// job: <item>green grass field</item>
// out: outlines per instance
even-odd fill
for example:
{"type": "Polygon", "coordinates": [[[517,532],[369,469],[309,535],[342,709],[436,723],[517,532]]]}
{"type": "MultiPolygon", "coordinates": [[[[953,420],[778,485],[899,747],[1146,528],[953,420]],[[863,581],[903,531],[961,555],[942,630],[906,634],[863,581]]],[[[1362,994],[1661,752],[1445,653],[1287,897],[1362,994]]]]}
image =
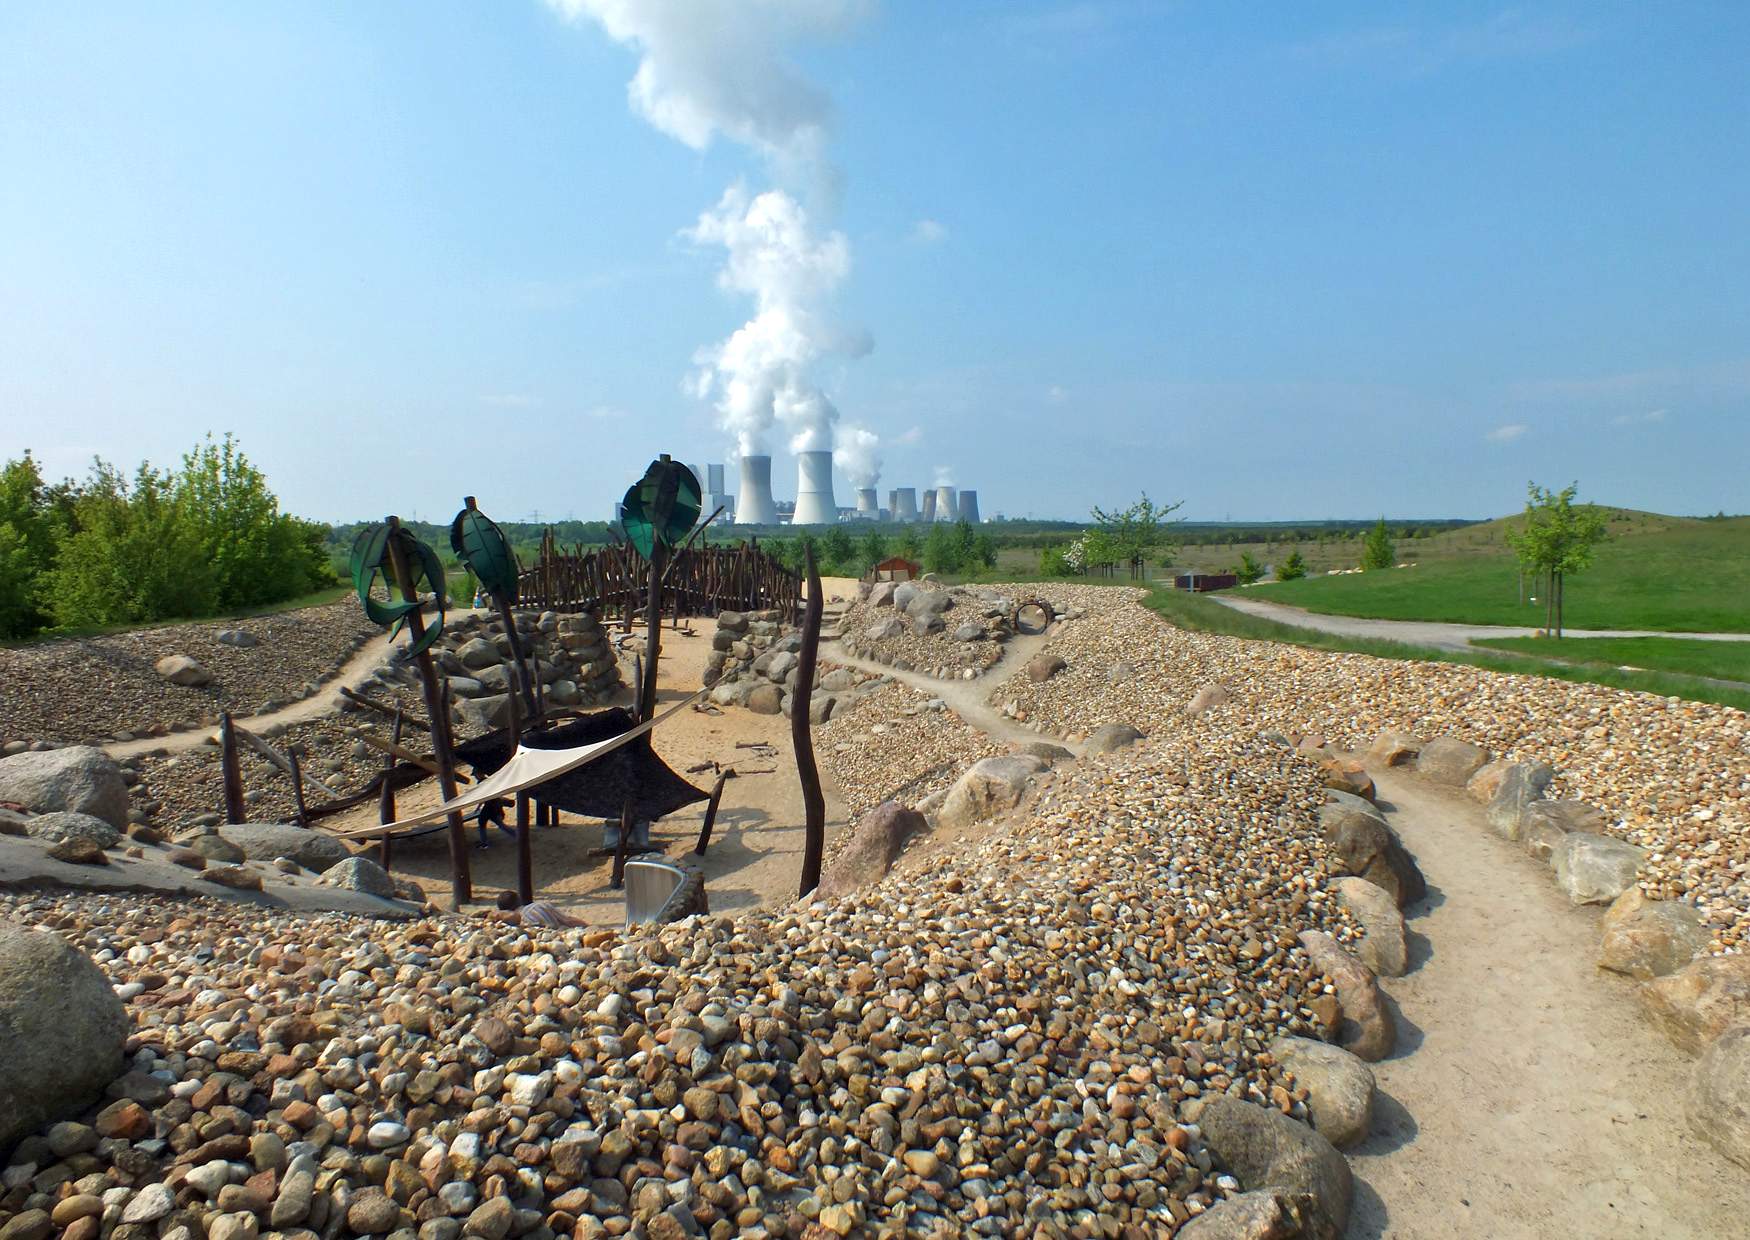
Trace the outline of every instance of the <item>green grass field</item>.
{"type": "MultiPolygon", "coordinates": [[[[1567,628],[1750,633],[1750,517],[1703,520],[1620,512],[1611,520],[1611,540],[1599,547],[1593,567],[1567,580],[1564,623],[1567,628]]],[[[1255,586],[1255,596],[1319,612],[1377,618],[1530,626],[1543,625],[1543,606],[1520,601],[1520,578],[1515,562],[1500,535],[1505,522],[1497,521],[1398,546],[1399,561],[1413,560],[1418,566],[1255,586]]],[[[1527,597],[1538,592],[1527,582],[1527,597]]]]}
{"type": "Polygon", "coordinates": [[[1668,638],[1606,638],[1549,640],[1538,638],[1506,638],[1475,641],[1475,645],[1569,663],[1605,667],[1626,667],[1724,679],[1750,683],[1750,641],[1723,642],[1668,638]]]}

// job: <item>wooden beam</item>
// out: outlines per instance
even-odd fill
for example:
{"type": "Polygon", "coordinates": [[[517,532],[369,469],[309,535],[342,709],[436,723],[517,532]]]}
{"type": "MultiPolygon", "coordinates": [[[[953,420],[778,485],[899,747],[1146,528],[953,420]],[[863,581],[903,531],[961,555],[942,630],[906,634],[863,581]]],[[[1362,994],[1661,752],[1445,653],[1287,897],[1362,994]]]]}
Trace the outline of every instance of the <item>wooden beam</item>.
{"type": "Polygon", "coordinates": [[[791,715],[792,742],[803,796],[805,823],[804,854],[798,895],[806,896],[819,886],[824,850],[825,804],[812,744],[810,710],[817,660],[823,606],[822,589],[812,545],[804,544],[808,593],[791,715]]]}
{"type": "Polygon", "coordinates": [[[220,740],[223,807],[226,822],[233,824],[246,822],[246,815],[236,738],[236,729],[230,713],[226,711],[221,714],[220,740]]]}

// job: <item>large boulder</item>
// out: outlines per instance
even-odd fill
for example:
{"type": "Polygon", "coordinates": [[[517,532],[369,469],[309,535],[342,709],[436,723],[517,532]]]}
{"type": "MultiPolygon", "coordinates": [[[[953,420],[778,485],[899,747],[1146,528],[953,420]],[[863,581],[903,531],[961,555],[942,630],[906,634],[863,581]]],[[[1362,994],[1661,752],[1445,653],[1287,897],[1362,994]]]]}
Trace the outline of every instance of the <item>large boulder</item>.
{"type": "Polygon", "coordinates": [[[1227,703],[1230,699],[1229,691],[1220,683],[1210,683],[1202,686],[1184,708],[1188,716],[1198,716],[1218,705],[1227,703]]]}
{"type": "Polygon", "coordinates": [[[1574,832],[1565,836],[1551,857],[1557,884],[1574,904],[1606,904],[1614,900],[1635,883],[1637,873],[1647,854],[1644,849],[1610,837],[1574,832]]]}
{"type": "Polygon", "coordinates": [[[473,670],[479,670],[498,666],[500,662],[500,653],[495,643],[482,638],[476,637],[462,644],[456,651],[456,656],[464,667],[473,670]]]}
{"type": "Polygon", "coordinates": [[[1418,774],[1434,782],[1456,787],[1464,787],[1472,776],[1489,761],[1487,751],[1473,744],[1452,737],[1440,737],[1424,744],[1417,758],[1415,769],[1418,774]]]}
{"type": "Polygon", "coordinates": [[[1568,833],[1549,819],[1533,812],[1541,803],[1534,803],[1521,818],[1520,842],[1527,853],[1534,858],[1553,865],[1554,852],[1560,848],[1568,833]]]}
{"type": "MultiPolygon", "coordinates": [[[[1347,1160],[1318,1132],[1271,1109],[1224,1095],[1216,1095],[1205,1100],[1192,1117],[1213,1157],[1237,1178],[1249,1194],[1272,1189],[1311,1208],[1304,1234],[1317,1240],[1338,1240],[1346,1229],[1354,1183],[1347,1160]]],[[[1205,1236],[1222,1236],[1222,1231],[1210,1231],[1205,1236]]]]}
{"type": "Polygon", "coordinates": [[[1376,791],[1374,783],[1361,761],[1347,758],[1333,757],[1322,760],[1319,764],[1321,781],[1325,787],[1370,802],[1376,798],[1376,791]]]}
{"type": "Polygon", "coordinates": [[[876,641],[886,640],[903,635],[907,630],[905,622],[895,615],[886,615],[871,624],[864,631],[865,638],[876,641]]]}
{"type": "Polygon", "coordinates": [[[471,732],[484,733],[509,727],[511,722],[511,699],[509,694],[502,693],[460,700],[457,704],[464,723],[471,732]]]}
{"type": "Polygon", "coordinates": [[[911,631],[918,636],[928,636],[943,632],[947,624],[940,613],[925,611],[910,618],[911,631]]]}
{"type": "Polygon", "coordinates": [[[1028,679],[1035,683],[1043,683],[1065,669],[1067,665],[1064,659],[1054,654],[1040,653],[1028,662],[1025,669],[1028,679]]]}
{"type": "Polygon", "coordinates": [[[58,843],[76,839],[90,842],[100,849],[114,848],[121,840],[121,832],[104,820],[85,813],[69,812],[54,812],[25,819],[25,829],[30,836],[58,843]]]}
{"type": "Polygon", "coordinates": [[[1367,1062],[1377,1062],[1393,1051],[1396,1040],[1395,1018],[1385,1003],[1373,973],[1329,935],[1320,931],[1309,930],[1299,933],[1299,941],[1311,960],[1335,985],[1343,1019],[1338,1031],[1338,1044],[1367,1062]]]}
{"type": "Polygon", "coordinates": [[[1338,1148],[1364,1141],[1369,1133],[1376,1090],[1375,1074],[1362,1059],[1339,1047],[1302,1037],[1280,1037],[1270,1044],[1271,1055],[1294,1076],[1296,1083],[1308,1090],[1307,1107],[1316,1129],[1338,1148]]]}
{"type": "Polygon", "coordinates": [[[938,824],[952,828],[962,827],[994,817],[1015,807],[1024,797],[1035,775],[1047,768],[1047,763],[1032,754],[1016,753],[983,758],[964,772],[948,792],[938,813],[938,824]]]}
{"type": "Polygon", "coordinates": [[[1363,878],[1386,891],[1401,909],[1422,898],[1427,892],[1423,876],[1395,833],[1376,812],[1361,811],[1346,803],[1331,803],[1320,808],[1320,821],[1324,836],[1340,863],[1340,872],[1363,878]]]}
{"type": "Polygon", "coordinates": [[[1405,765],[1413,761],[1419,755],[1422,743],[1419,739],[1407,733],[1388,730],[1379,734],[1370,747],[1368,753],[1370,758],[1389,767],[1405,765]]]}
{"type": "Polygon", "coordinates": [[[179,842],[182,847],[198,853],[209,861],[225,864],[240,864],[248,859],[242,848],[217,833],[216,829],[203,829],[179,842]]]}
{"type": "Polygon", "coordinates": [[[892,605],[899,611],[905,611],[914,597],[927,591],[927,587],[912,581],[907,581],[895,584],[892,596],[892,605]]]}
{"type": "Polygon", "coordinates": [[[1522,818],[1522,838],[1536,825],[1558,830],[1563,833],[1576,832],[1601,835],[1608,829],[1609,821],[1603,811],[1586,802],[1575,800],[1548,801],[1536,800],[1526,806],[1522,818]]]}
{"type": "Polygon", "coordinates": [[[377,863],[365,857],[352,856],[326,869],[317,881],[320,886],[358,892],[391,899],[397,895],[393,878],[377,863]]]}
{"type": "Polygon", "coordinates": [[[896,585],[892,582],[885,581],[875,583],[868,594],[867,603],[870,608],[889,607],[894,606],[896,585]]]}
{"type": "Polygon", "coordinates": [[[1614,901],[1604,916],[1597,964],[1602,968],[1642,980],[1667,975],[1684,967],[1708,946],[1709,938],[1701,914],[1692,906],[1676,901],[1650,901],[1638,886],[1632,886],[1614,901]]]}
{"type": "Polygon", "coordinates": [[[174,654],[162,657],[154,665],[155,672],[168,683],[181,687],[201,687],[211,684],[213,677],[212,673],[196,660],[186,655],[174,654]]]}
{"type": "Polygon", "coordinates": [[[1516,841],[1521,838],[1524,815],[1529,806],[1538,801],[1554,777],[1554,770],[1543,762],[1516,762],[1507,765],[1485,810],[1485,819],[1494,833],[1505,839],[1516,841]]]}
{"type": "Polygon", "coordinates": [[[39,752],[26,752],[0,759],[0,802],[13,802],[36,814],[69,811],[90,814],[123,831],[128,824],[129,795],[119,765],[100,749],[86,745],[39,752]]]}
{"type": "Polygon", "coordinates": [[[928,590],[916,592],[907,602],[904,607],[905,613],[914,619],[925,616],[938,616],[954,607],[954,596],[947,591],[928,590]]]}
{"type": "Polygon", "coordinates": [[[1750,1025],[1741,1025],[1723,1032],[1704,1052],[1693,1076],[1688,1109],[1691,1126],[1722,1154],[1745,1168],[1750,1168],[1750,1025]]]}
{"type": "Polygon", "coordinates": [[[823,874],[816,896],[834,898],[878,881],[887,874],[908,839],[929,828],[923,814],[889,799],[865,813],[853,827],[848,839],[823,874]]]}
{"type": "Polygon", "coordinates": [[[1466,793],[1474,800],[1486,806],[1495,796],[1507,771],[1513,764],[1511,760],[1504,758],[1497,758],[1487,763],[1477,770],[1467,781],[1465,785],[1466,793]]]}
{"type": "Polygon", "coordinates": [[[1102,725],[1089,734],[1084,744],[1085,753],[1100,754],[1110,753],[1130,746],[1143,739],[1145,734],[1128,723],[1116,722],[1102,725]]]}
{"type": "Polygon", "coordinates": [[[1243,1193],[1219,1201],[1209,1209],[1193,1218],[1175,1234],[1176,1240],[1302,1240],[1313,1233],[1309,1230],[1314,1212],[1311,1198],[1303,1194],[1291,1194],[1271,1189],[1243,1193]]]}
{"type": "Polygon", "coordinates": [[[1654,1023],[1680,1048],[1696,1054],[1734,1025],[1750,1024],[1750,956],[1742,955],[1706,956],[1669,975],[1641,983],[1637,993],[1643,1007],[1654,1023]]]}
{"type": "Polygon", "coordinates": [[[0,1164],[19,1140],[52,1120],[70,1118],[100,1098],[107,1086],[122,1070],[128,1023],[124,1005],[98,965],[54,934],[0,924],[0,1164]]]}
{"type": "Polygon", "coordinates": [[[770,682],[756,685],[747,693],[745,700],[746,708],[754,713],[769,715],[778,715],[783,707],[784,694],[779,685],[770,682]]]}
{"type": "Polygon", "coordinates": [[[246,859],[264,861],[288,858],[304,868],[320,873],[349,857],[351,853],[341,841],[324,833],[293,824],[261,823],[227,824],[217,829],[223,839],[237,846],[246,859]]]}
{"type": "Polygon", "coordinates": [[[1357,955],[1376,975],[1390,977],[1403,976],[1408,964],[1405,921],[1392,894],[1364,878],[1349,876],[1337,879],[1333,885],[1342,904],[1365,928],[1366,936],[1355,949],[1357,955]]]}

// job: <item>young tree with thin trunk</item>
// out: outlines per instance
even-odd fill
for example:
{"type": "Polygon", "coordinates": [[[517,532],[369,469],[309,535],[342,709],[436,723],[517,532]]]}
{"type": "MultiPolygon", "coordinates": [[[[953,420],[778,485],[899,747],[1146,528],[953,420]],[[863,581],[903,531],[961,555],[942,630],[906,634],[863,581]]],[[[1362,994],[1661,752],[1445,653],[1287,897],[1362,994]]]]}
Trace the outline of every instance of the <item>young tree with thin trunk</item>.
{"type": "Polygon", "coordinates": [[[1522,524],[1505,534],[1523,569],[1545,580],[1546,632],[1559,640],[1563,626],[1563,604],[1566,577],[1590,566],[1596,547],[1609,536],[1604,512],[1593,505],[1576,506],[1577,482],[1558,492],[1549,491],[1532,482],[1528,486],[1528,500],[1522,524]]]}
{"type": "Polygon", "coordinates": [[[1391,568],[1395,562],[1395,547],[1383,515],[1367,536],[1364,543],[1362,563],[1363,569],[1369,571],[1391,568]]]}

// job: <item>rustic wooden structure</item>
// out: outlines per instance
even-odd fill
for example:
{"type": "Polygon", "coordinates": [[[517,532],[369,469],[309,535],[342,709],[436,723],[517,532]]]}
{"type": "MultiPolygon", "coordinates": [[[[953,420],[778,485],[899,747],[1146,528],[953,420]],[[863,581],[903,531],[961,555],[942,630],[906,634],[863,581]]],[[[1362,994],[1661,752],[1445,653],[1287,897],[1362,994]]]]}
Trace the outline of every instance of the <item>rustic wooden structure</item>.
{"type": "MultiPolygon", "coordinates": [[[[781,610],[786,621],[794,624],[801,611],[801,578],[751,540],[734,547],[688,546],[672,553],[664,567],[665,616],[714,616],[722,610],[781,610]]],[[[629,543],[586,549],[580,544],[567,549],[556,541],[550,529],[543,537],[538,560],[520,574],[518,592],[523,606],[555,611],[592,610],[605,619],[618,616],[629,630],[636,615],[647,614],[650,563],[629,543]]]]}
{"type": "Polygon", "coordinates": [[[922,565],[901,556],[892,556],[873,566],[866,579],[872,582],[901,582],[916,579],[922,575],[922,565]]]}
{"type": "Polygon", "coordinates": [[[804,850],[799,895],[806,896],[819,885],[823,860],[825,824],[825,803],[813,749],[811,730],[811,709],[823,609],[823,594],[812,545],[805,545],[805,569],[807,576],[807,604],[803,620],[791,715],[792,742],[802,791],[805,823],[804,850]]]}

